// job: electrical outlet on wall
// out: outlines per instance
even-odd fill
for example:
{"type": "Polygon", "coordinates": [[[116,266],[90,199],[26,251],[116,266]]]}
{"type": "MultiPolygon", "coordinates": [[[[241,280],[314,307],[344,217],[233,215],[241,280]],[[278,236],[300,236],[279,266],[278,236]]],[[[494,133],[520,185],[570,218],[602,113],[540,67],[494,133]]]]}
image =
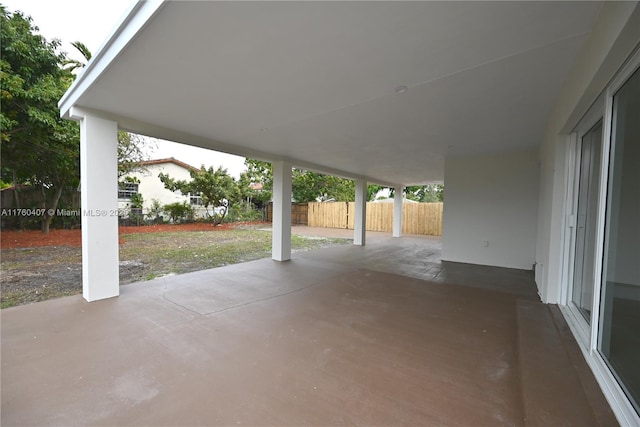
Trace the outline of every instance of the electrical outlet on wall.
{"type": "Polygon", "coordinates": [[[488,247],[489,245],[489,241],[486,240],[482,242],[482,246],[484,247],[488,247]]]}

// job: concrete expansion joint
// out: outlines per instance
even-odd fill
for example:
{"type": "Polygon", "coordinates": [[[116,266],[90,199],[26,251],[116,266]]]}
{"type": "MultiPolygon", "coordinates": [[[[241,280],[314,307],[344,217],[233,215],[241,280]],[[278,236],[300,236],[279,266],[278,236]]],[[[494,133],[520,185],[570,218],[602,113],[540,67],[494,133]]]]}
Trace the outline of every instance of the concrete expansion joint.
{"type": "Polygon", "coordinates": [[[168,286],[167,282],[165,278],[162,278],[163,284],[163,291],[162,296],[164,300],[171,304],[179,307],[197,316],[202,316],[202,313],[196,312],[198,311],[193,310],[188,307],[170,299],[167,295],[167,290],[168,286]]]}
{"type": "Polygon", "coordinates": [[[316,281],[308,285],[296,289],[281,293],[251,300],[246,302],[206,312],[199,312],[190,308],[171,299],[167,294],[166,286],[163,293],[163,299],[170,303],[190,312],[198,316],[209,316],[240,308],[246,307],[254,304],[279,298],[314,287],[323,282],[321,281],[316,281]]]}

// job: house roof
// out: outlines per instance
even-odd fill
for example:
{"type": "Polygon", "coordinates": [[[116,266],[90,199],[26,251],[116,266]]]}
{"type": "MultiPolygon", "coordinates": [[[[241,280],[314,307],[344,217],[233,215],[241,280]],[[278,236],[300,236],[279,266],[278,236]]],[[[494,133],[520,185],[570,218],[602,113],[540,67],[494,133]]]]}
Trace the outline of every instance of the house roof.
{"type": "Polygon", "coordinates": [[[603,2],[148,2],[138,1],[60,101],[62,116],[79,120],[83,109],[117,121],[122,129],[197,146],[265,160],[288,160],[298,167],[390,185],[409,185],[443,181],[444,158],[536,148],[542,139],[557,98],[597,18],[603,2]]]}
{"type": "Polygon", "coordinates": [[[196,170],[199,169],[186,163],[176,159],[172,157],[168,158],[158,159],[144,161],[140,162],[141,166],[145,166],[161,164],[172,163],[182,167],[189,170],[196,170]]]}

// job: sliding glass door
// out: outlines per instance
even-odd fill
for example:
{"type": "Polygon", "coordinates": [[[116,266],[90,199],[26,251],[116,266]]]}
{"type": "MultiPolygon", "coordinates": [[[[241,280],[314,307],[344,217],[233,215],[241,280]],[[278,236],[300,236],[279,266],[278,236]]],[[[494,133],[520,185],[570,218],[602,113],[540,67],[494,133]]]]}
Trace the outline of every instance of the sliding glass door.
{"type": "Polygon", "coordinates": [[[640,412],[640,193],[640,69],[636,71],[613,96],[611,130],[611,146],[608,176],[605,228],[603,254],[602,285],[598,349],[636,409],[640,412]]]}
{"type": "Polygon", "coordinates": [[[640,49],[600,95],[575,128],[568,153],[568,167],[565,248],[563,312],[603,388],[617,409],[616,415],[633,425],[640,423],[640,49]]]}

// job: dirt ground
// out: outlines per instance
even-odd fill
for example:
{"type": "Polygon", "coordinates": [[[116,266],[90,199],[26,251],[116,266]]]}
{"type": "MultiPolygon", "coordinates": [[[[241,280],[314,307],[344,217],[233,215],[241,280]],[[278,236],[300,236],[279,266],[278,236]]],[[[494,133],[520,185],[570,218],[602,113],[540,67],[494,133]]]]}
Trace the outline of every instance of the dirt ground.
{"type": "MultiPolygon", "coordinates": [[[[270,256],[270,235],[267,231],[271,225],[267,223],[238,223],[215,226],[203,223],[173,225],[167,224],[137,227],[119,227],[120,259],[120,283],[124,284],[151,279],[165,274],[178,274],[270,256]]],[[[2,308],[81,293],[82,271],[81,242],[81,230],[52,230],[48,235],[37,231],[1,231],[0,236],[1,275],[0,280],[2,308]]],[[[293,238],[294,250],[305,250],[348,242],[344,237],[350,233],[346,230],[335,236],[323,236],[321,232],[316,232],[320,237],[293,238]]],[[[314,235],[308,232],[298,230],[297,235],[314,235]]]]}
{"type": "MultiPolygon", "coordinates": [[[[44,247],[51,246],[60,246],[81,247],[81,229],[74,229],[72,230],[51,230],[48,234],[44,234],[36,230],[9,230],[0,232],[0,247],[3,249],[44,247]]],[[[119,226],[119,235],[128,234],[153,233],[165,232],[226,230],[244,226],[270,226],[269,223],[248,223],[222,224],[214,227],[209,223],[169,224],[161,224],[137,227],[133,226],[119,226]]],[[[120,238],[119,244],[124,244],[124,239],[120,238]]]]}

